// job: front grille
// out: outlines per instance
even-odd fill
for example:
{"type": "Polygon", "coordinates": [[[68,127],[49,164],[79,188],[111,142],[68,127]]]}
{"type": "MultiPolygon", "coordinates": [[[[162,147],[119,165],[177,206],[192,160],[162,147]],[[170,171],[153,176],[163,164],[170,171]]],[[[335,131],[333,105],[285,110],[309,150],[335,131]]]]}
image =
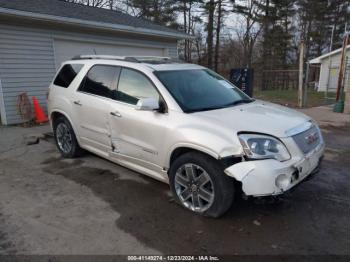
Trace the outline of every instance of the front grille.
{"type": "Polygon", "coordinates": [[[318,128],[314,125],[312,127],[305,131],[301,133],[294,135],[293,138],[296,143],[300,149],[305,155],[317,147],[322,141],[322,137],[320,132],[318,128]]]}

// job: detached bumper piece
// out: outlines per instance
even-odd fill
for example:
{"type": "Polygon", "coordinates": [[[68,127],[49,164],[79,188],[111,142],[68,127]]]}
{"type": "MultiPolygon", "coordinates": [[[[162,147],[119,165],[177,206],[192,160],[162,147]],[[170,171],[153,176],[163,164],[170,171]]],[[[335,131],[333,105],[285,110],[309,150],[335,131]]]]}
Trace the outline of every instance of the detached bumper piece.
{"type": "Polygon", "coordinates": [[[294,187],[303,181],[309,180],[312,176],[318,172],[323,157],[324,145],[320,146],[322,147],[317,148],[310,154],[300,159],[296,158],[283,162],[272,159],[250,161],[240,162],[225,169],[225,173],[230,176],[241,182],[243,192],[248,196],[260,196],[277,195],[282,194],[294,187]]]}

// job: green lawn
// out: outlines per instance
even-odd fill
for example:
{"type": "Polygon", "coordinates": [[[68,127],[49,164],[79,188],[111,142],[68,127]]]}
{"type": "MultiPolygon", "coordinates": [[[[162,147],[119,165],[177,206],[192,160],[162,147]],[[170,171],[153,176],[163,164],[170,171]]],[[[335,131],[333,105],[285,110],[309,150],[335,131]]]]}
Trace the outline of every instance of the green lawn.
{"type": "MultiPolygon", "coordinates": [[[[264,91],[254,91],[254,98],[268,101],[291,107],[298,107],[298,90],[266,90],[264,91]]],[[[307,100],[306,107],[312,107],[331,104],[335,102],[335,94],[331,93],[328,93],[328,97],[333,97],[333,99],[325,99],[325,93],[323,92],[312,91],[308,91],[307,96],[307,100]]]]}

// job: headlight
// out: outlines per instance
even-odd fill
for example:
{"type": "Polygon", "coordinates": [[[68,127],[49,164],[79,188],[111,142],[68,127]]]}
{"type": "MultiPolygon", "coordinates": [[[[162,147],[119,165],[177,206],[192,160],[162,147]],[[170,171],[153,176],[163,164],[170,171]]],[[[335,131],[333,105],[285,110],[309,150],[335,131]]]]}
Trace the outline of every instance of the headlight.
{"type": "Polygon", "coordinates": [[[240,134],[239,139],[241,144],[247,157],[251,159],[275,159],[279,161],[285,161],[291,158],[290,154],[284,144],[277,139],[273,137],[265,135],[251,134],[240,134]]]}

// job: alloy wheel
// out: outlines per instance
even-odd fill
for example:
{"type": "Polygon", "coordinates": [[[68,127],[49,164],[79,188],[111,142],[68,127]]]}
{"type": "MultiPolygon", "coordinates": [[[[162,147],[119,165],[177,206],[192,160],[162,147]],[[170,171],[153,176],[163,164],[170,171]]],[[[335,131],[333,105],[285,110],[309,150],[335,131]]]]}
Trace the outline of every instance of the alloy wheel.
{"type": "Polygon", "coordinates": [[[215,194],[214,190],[214,186],[212,181],[208,173],[204,169],[197,165],[192,163],[188,163],[181,166],[176,172],[174,181],[175,185],[175,190],[178,197],[184,206],[193,211],[198,212],[203,212],[210,208],[214,201],[215,194]]]}
{"type": "Polygon", "coordinates": [[[72,148],[72,135],[68,126],[64,123],[59,123],[56,129],[56,137],[59,148],[65,153],[67,154],[71,152],[72,148]]]}

